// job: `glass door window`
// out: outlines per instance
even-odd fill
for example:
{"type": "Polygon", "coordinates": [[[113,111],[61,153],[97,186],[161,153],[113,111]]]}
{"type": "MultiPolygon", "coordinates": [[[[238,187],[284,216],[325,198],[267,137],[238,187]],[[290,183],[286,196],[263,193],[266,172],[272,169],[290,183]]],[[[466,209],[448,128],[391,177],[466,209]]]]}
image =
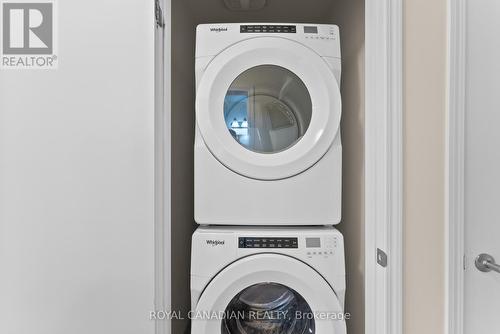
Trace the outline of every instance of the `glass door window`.
{"type": "Polygon", "coordinates": [[[311,334],[315,334],[315,326],[314,317],[308,316],[312,314],[311,308],[302,296],[294,290],[281,284],[268,282],[264,283],[255,284],[243,290],[232,299],[225,311],[225,317],[221,325],[221,334],[301,334],[306,333],[311,334]]]}
{"type": "Polygon", "coordinates": [[[299,77],[292,72],[282,67],[274,65],[260,65],[249,69],[240,74],[231,84],[225,96],[223,111],[226,125],[232,137],[241,145],[252,151],[260,153],[274,153],[285,150],[299,141],[308,129],[312,115],[312,104],[310,95],[305,85],[299,77]]]}

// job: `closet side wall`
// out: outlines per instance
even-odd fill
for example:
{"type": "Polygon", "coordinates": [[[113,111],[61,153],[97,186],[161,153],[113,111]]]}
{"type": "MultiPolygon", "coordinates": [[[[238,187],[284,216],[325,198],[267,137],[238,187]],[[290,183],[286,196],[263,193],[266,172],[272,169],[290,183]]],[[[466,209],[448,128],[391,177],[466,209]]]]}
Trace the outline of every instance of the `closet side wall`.
{"type": "Polygon", "coordinates": [[[364,271],[365,254],[364,209],[364,69],[364,23],[365,19],[364,10],[364,0],[344,0],[335,2],[330,22],[339,25],[342,51],[342,79],[341,86],[343,110],[341,128],[343,151],[343,169],[342,222],[337,228],[344,234],[345,242],[347,286],[346,297],[346,311],[350,313],[352,317],[348,324],[348,334],[365,334],[364,320],[365,316],[364,300],[364,271]]]}
{"type": "MultiPolygon", "coordinates": [[[[196,227],[193,219],[194,201],[193,193],[194,189],[193,171],[194,165],[194,128],[195,124],[194,103],[194,50],[195,32],[192,14],[181,1],[172,1],[172,75],[171,146],[171,221],[172,287],[172,310],[180,312],[185,318],[190,308],[190,276],[191,236],[196,227]]],[[[189,333],[189,321],[185,319],[173,319],[172,324],[172,334],[180,334],[189,333]]]]}

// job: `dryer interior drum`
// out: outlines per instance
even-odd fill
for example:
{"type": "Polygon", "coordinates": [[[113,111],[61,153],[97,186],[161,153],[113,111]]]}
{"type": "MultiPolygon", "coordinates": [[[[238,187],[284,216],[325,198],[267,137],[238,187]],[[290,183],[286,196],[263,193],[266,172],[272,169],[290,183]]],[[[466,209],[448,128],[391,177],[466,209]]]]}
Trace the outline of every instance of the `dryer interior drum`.
{"type": "Polygon", "coordinates": [[[342,307],[333,289],[322,276],[308,265],[292,257],[279,254],[259,254],[246,257],[232,263],[216,275],[207,286],[203,292],[196,306],[195,315],[192,325],[192,332],[199,334],[240,334],[253,333],[266,334],[277,333],[298,334],[307,333],[312,334],[317,333],[345,334],[346,330],[342,307]],[[217,314],[223,316],[210,318],[202,317],[206,314],[217,314]]]}
{"type": "Polygon", "coordinates": [[[242,41],[228,48],[216,56],[208,65],[199,83],[197,91],[196,110],[197,122],[202,136],[210,152],[224,165],[235,172],[251,178],[267,180],[286,178],[300,173],[312,166],[327,152],[339,130],[341,111],[341,101],[339,88],[334,75],[327,63],[315,52],[301,44],[287,39],[272,37],[261,37],[242,41]]]}

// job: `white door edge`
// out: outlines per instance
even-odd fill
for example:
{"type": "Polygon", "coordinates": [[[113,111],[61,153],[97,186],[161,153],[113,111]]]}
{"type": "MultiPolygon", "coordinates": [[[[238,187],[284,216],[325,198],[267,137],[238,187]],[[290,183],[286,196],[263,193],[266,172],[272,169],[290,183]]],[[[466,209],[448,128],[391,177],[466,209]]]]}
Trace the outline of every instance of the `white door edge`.
{"type": "Polygon", "coordinates": [[[465,151],[465,103],[466,57],[466,0],[448,0],[448,67],[448,81],[446,145],[446,236],[446,253],[445,257],[446,265],[445,275],[446,309],[445,334],[463,334],[464,328],[464,256],[465,252],[464,237],[464,188],[465,178],[464,169],[465,161],[464,157],[465,151]]]}
{"type": "MultiPolygon", "coordinates": [[[[171,114],[171,67],[170,60],[171,38],[171,0],[155,0],[155,81],[155,191],[155,202],[154,206],[155,224],[154,241],[155,245],[154,264],[155,268],[154,299],[151,311],[171,310],[171,211],[171,189],[171,163],[171,124],[170,120],[171,114]]],[[[155,334],[171,334],[171,322],[168,318],[164,320],[155,320],[155,334]]]]}
{"type": "Polygon", "coordinates": [[[403,332],[403,299],[402,274],[403,266],[402,171],[403,152],[402,147],[402,121],[403,117],[402,102],[402,75],[403,71],[402,52],[402,27],[403,5],[402,0],[386,0],[381,2],[367,1],[365,7],[365,85],[366,89],[365,116],[365,262],[365,334],[399,334],[403,332]],[[387,266],[383,267],[378,264],[376,254],[377,248],[383,250],[388,256],[387,266]]]}

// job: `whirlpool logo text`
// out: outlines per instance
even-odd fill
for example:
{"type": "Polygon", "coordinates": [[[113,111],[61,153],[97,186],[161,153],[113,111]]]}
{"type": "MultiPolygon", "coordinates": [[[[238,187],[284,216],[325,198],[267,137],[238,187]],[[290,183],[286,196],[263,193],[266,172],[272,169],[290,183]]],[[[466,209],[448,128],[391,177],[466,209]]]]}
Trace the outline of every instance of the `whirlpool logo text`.
{"type": "Polygon", "coordinates": [[[217,240],[209,239],[211,240],[206,240],[207,245],[211,245],[213,247],[217,246],[221,246],[225,244],[225,241],[223,240],[217,240]]]}
{"type": "Polygon", "coordinates": [[[219,33],[222,32],[228,31],[228,28],[226,27],[212,27],[214,28],[210,28],[210,31],[219,33]]]}

